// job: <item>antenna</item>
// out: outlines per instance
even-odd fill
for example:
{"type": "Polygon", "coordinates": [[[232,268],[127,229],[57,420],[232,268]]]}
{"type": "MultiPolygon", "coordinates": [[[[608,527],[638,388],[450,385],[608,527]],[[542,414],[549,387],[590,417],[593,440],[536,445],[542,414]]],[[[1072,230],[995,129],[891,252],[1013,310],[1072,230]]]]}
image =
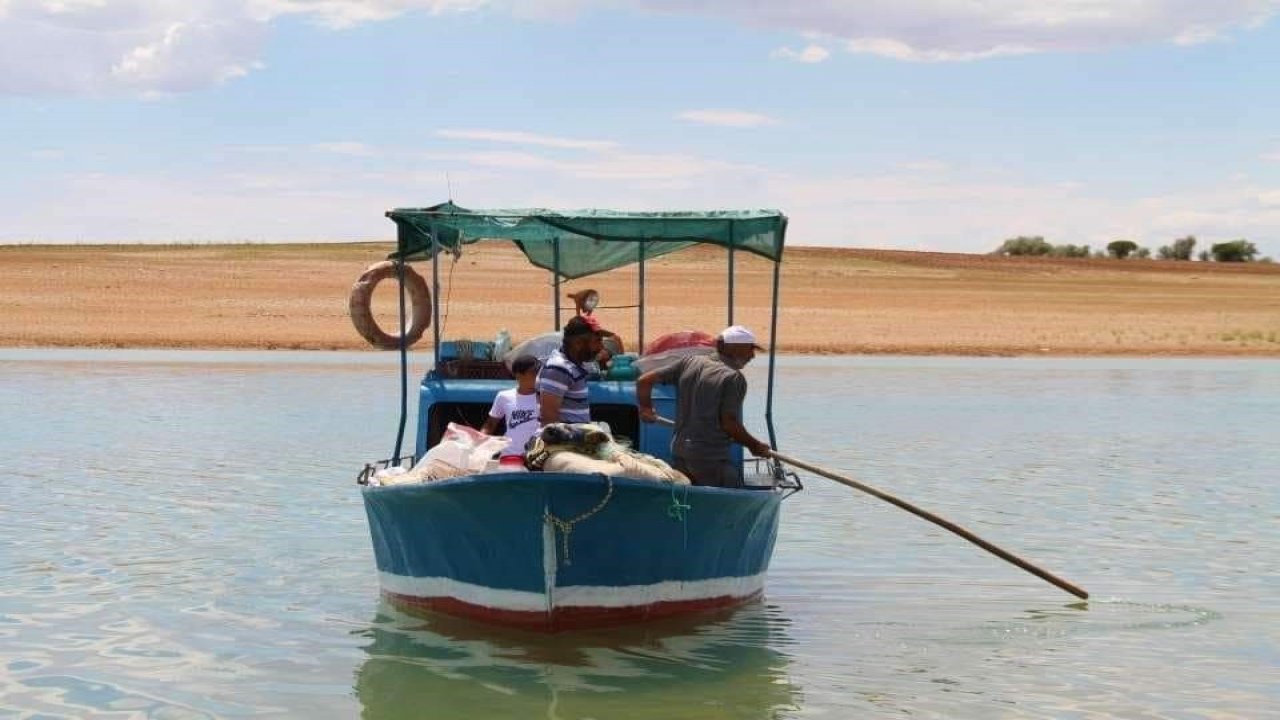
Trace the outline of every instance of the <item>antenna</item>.
{"type": "Polygon", "coordinates": [[[446,169],[445,175],[448,197],[448,201],[452,203],[453,197],[451,182],[449,173],[446,169]]]}

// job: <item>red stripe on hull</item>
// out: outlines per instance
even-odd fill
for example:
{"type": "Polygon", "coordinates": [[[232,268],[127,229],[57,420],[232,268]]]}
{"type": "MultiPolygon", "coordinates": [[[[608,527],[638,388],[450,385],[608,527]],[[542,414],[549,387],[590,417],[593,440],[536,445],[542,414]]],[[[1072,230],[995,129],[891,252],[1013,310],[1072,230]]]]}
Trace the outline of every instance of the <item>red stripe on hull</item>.
{"type": "Polygon", "coordinates": [[[556,608],[549,613],[498,609],[474,604],[449,597],[417,597],[390,592],[384,590],[383,594],[393,605],[406,612],[434,612],[496,625],[547,632],[597,628],[640,623],[681,616],[704,613],[735,607],[760,597],[762,591],[743,596],[727,596],[679,601],[664,601],[643,605],[616,607],[592,606],[576,606],[556,608]]]}

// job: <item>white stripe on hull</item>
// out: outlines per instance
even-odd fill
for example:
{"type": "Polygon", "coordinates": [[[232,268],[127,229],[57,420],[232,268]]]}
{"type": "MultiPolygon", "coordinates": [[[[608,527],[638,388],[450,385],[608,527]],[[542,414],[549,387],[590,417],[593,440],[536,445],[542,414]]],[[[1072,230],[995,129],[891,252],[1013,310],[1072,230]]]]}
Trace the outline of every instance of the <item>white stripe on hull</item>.
{"type": "Polygon", "coordinates": [[[720,597],[745,597],[761,592],[764,584],[764,574],[745,577],[731,577],[694,581],[666,581],[653,584],[617,587],[597,586],[568,586],[555,588],[555,607],[615,607],[642,606],[662,602],[699,600],[720,597]]]}
{"type": "Polygon", "coordinates": [[[679,602],[725,597],[748,597],[760,592],[764,585],[765,574],[742,577],[730,577],[693,581],[667,581],[646,585],[620,586],[575,586],[555,587],[552,599],[544,593],[496,589],[441,577],[410,577],[380,571],[378,580],[385,591],[400,595],[424,598],[448,597],[479,606],[512,611],[545,612],[553,608],[586,607],[619,607],[645,606],[662,602],[679,602]]]}
{"type": "Polygon", "coordinates": [[[407,596],[424,598],[451,597],[471,604],[506,610],[540,612],[547,611],[547,602],[543,593],[490,588],[442,577],[410,577],[379,571],[379,582],[384,591],[407,596]]]}

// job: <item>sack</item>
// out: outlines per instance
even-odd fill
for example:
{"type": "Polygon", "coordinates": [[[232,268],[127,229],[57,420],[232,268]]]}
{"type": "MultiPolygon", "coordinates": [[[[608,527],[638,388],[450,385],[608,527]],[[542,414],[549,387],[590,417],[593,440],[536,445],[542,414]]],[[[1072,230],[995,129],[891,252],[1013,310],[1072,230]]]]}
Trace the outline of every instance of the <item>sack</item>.
{"type": "Polygon", "coordinates": [[[552,331],[535,336],[520,343],[510,350],[503,359],[509,369],[512,361],[522,355],[533,355],[541,364],[545,362],[552,352],[561,346],[563,342],[562,334],[558,331],[552,331]]]}
{"type": "Polygon", "coordinates": [[[640,375],[648,372],[664,370],[678,362],[684,357],[690,355],[712,355],[715,351],[715,346],[694,345],[674,348],[650,355],[646,354],[634,361],[633,365],[640,375]]]}
{"type": "Polygon", "coordinates": [[[645,347],[642,355],[654,355],[671,349],[700,346],[715,348],[717,338],[705,332],[693,330],[684,330],[663,335],[654,340],[645,347]]]}
{"type": "Polygon", "coordinates": [[[455,423],[449,423],[440,443],[429,450],[407,475],[396,478],[396,484],[408,482],[422,482],[484,472],[491,462],[494,456],[507,446],[511,440],[502,436],[489,436],[473,428],[455,423]]]}

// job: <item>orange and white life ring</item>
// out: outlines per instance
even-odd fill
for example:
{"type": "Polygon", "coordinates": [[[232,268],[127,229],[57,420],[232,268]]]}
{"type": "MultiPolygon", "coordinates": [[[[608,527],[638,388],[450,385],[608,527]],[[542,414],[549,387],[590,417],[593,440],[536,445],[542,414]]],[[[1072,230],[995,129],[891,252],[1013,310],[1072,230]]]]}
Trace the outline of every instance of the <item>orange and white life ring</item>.
{"type": "MultiPolygon", "coordinates": [[[[349,297],[349,313],[355,328],[370,344],[383,349],[399,349],[401,336],[383,331],[374,319],[371,306],[374,289],[383,280],[396,277],[398,273],[396,263],[392,261],[383,261],[370,266],[353,285],[349,297]]],[[[405,347],[411,346],[419,340],[430,324],[432,315],[431,296],[426,281],[409,266],[404,266],[404,285],[411,307],[411,313],[405,332],[405,347]]]]}

